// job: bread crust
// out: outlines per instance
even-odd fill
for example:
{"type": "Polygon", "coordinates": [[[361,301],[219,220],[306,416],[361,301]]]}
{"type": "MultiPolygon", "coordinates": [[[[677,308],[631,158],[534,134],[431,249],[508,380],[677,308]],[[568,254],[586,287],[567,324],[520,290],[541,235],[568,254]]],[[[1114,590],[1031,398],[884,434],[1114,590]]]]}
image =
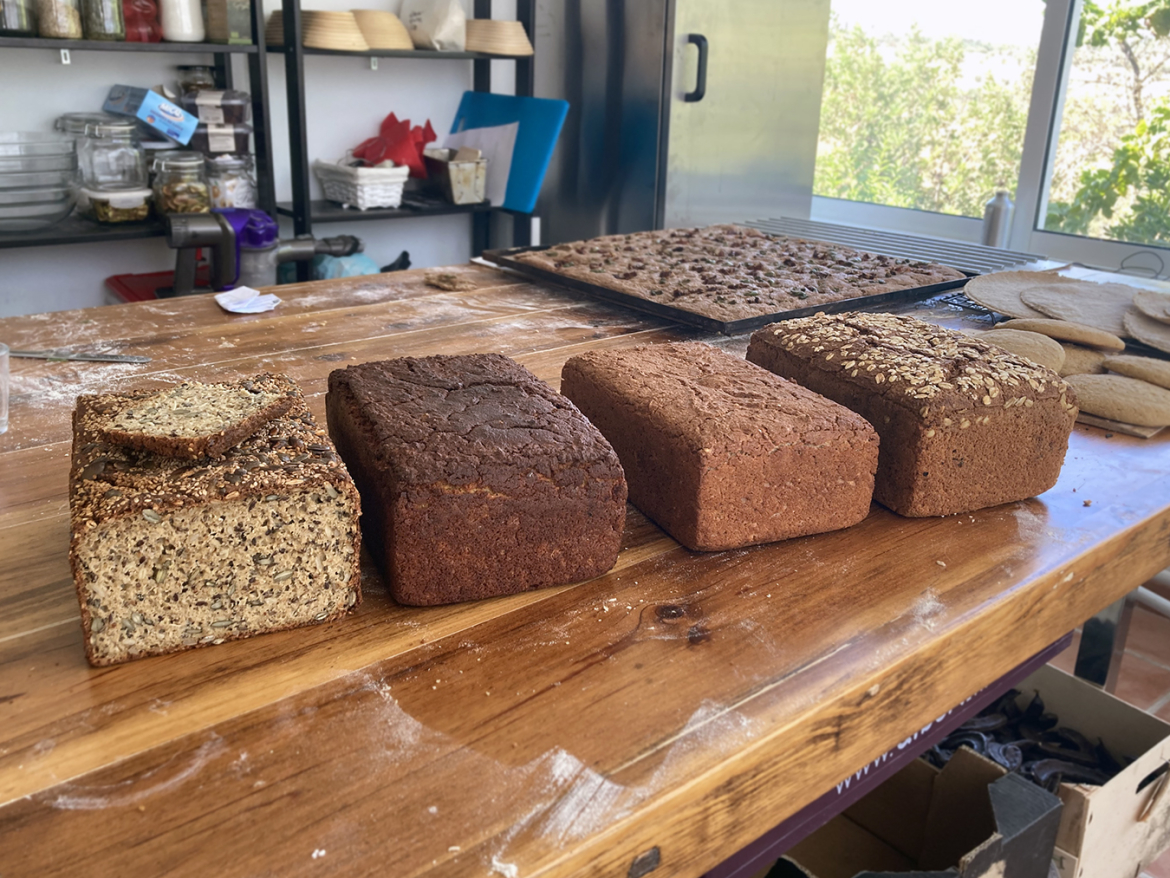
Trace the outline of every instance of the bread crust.
{"type": "Polygon", "coordinates": [[[978,339],[904,316],[853,312],[798,319],[765,327],[753,334],[747,356],[750,361],[834,399],[866,418],[882,437],[874,498],[902,515],[917,517],[964,512],[1035,496],[1051,488],[1057,481],[1077,412],[1075,393],[1056,373],[978,339]]]}
{"type": "Polygon", "coordinates": [[[598,426],[617,451],[627,475],[631,501],[688,549],[717,551],[844,528],[863,520],[869,512],[879,441],[871,426],[851,411],[804,388],[703,343],[677,343],[588,353],[568,359],[562,371],[562,390],[598,426]]]}
{"type": "Polygon", "coordinates": [[[371,551],[385,573],[392,596],[401,604],[425,606],[484,598],[587,579],[608,571],[616,561],[625,520],[626,484],[618,458],[602,436],[569,401],[502,354],[399,359],[353,366],[331,373],[326,403],[330,431],[364,498],[363,525],[371,551]]]}

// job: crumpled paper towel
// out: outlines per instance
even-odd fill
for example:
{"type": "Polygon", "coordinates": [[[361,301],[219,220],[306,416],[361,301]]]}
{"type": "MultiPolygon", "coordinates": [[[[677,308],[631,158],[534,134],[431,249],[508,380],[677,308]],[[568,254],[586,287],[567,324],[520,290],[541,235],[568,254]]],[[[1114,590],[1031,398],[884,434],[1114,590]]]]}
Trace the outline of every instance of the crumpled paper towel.
{"type": "Polygon", "coordinates": [[[282,300],[274,294],[262,294],[253,288],[245,286],[240,286],[230,291],[219,293],[215,295],[216,302],[228,312],[245,314],[260,313],[273,310],[282,300]]]}

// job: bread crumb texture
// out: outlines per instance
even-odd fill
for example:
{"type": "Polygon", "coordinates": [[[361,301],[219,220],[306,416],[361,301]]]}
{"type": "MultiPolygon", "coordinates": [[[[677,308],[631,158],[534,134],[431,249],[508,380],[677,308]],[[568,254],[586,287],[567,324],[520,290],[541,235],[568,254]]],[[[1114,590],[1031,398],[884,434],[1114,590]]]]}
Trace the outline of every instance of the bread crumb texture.
{"type": "Polygon", "coordinates": [[[70,554],[90,662],[98,666],[338,618],[360,602],[358,493],[324,431],[318,428],[295,387],[291,409],[218,458],[179,459],[106,442],[95,426],[115,410],[123,411],[157,395],[157,390],[79,397],[74,416],[74,441],[70,488],[72,540],[70,554]]]}

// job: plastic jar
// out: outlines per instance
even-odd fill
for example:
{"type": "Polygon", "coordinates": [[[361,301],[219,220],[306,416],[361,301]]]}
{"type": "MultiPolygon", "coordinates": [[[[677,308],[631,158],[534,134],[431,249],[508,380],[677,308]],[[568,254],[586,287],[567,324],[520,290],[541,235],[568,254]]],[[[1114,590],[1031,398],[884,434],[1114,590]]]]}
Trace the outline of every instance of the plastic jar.
{"type": "Polygon", "coordinates": [[[216,83],[214,70],[211,66],[203,65],[181,65],[176,68],[179,72],[178,81],[180,95],[185,94],[190,91],[194,91],[202,89],[216,89],[216,83]]]}
{"type": "Polygon", "coordinates": [[[205,30],[200,0],[159,0],[160,18],[164,40],[178,42],[202,42],[205,38],[205,30]]]}
{"type": "Polygon", "coordinates": [[[123,15],[122,0],[82,0],[83,33],[86,39],[102,41],[125,41],[126,35],[123,15]]]}
{"type": "Polygon", "coordinates": [[[7,36],[36,36],[37,30],[36,13],[33,0],[0,0],[0,35],[7,36]]]}
{"type": "Polygon", "coordinates": [[[217,208],[257,208],[257,187],[253,158],[249,155],[222,155],[205,159],[212,207],[217,208]]]}
{"type": "Polygon", "coordinates": [[[82,39],[83,33],[79,0],[37,0],[38,33],[40,37],[71,39],[82,39]]]}
{"type": "Polygon", "coordinates": [[[176,213],[206,213],[210,211],[210,192],[204,168],[204,157],[198,153],[181,151],[156,159],[153,189],[156,209],[159,214],[176,213]]]}
{"type": "Polygon", "coordinates": [[[78,142],[78,155],[82,178],[82,184],[85,188],[104,190],[125,190],[146,188],[148,184],[145,154],[138,137],[138,128],[135,120],[116,118],[109,120],[96,119],[85,124],[84,135],[78,142]]]}

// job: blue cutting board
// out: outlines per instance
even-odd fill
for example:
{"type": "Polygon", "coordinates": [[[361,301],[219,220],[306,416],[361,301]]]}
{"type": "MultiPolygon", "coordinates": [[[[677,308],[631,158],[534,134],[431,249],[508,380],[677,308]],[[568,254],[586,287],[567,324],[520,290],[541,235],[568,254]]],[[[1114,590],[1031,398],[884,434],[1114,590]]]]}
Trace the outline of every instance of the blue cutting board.
{"type": "Polygon", "coordinates": [[[470,129],[519,123],[503,208],[530,214],[535,209],[537,197],[570,105],[562,100],[522,97],[469,91],[464,93],[450,132],[455,133],[470,129]]]}

